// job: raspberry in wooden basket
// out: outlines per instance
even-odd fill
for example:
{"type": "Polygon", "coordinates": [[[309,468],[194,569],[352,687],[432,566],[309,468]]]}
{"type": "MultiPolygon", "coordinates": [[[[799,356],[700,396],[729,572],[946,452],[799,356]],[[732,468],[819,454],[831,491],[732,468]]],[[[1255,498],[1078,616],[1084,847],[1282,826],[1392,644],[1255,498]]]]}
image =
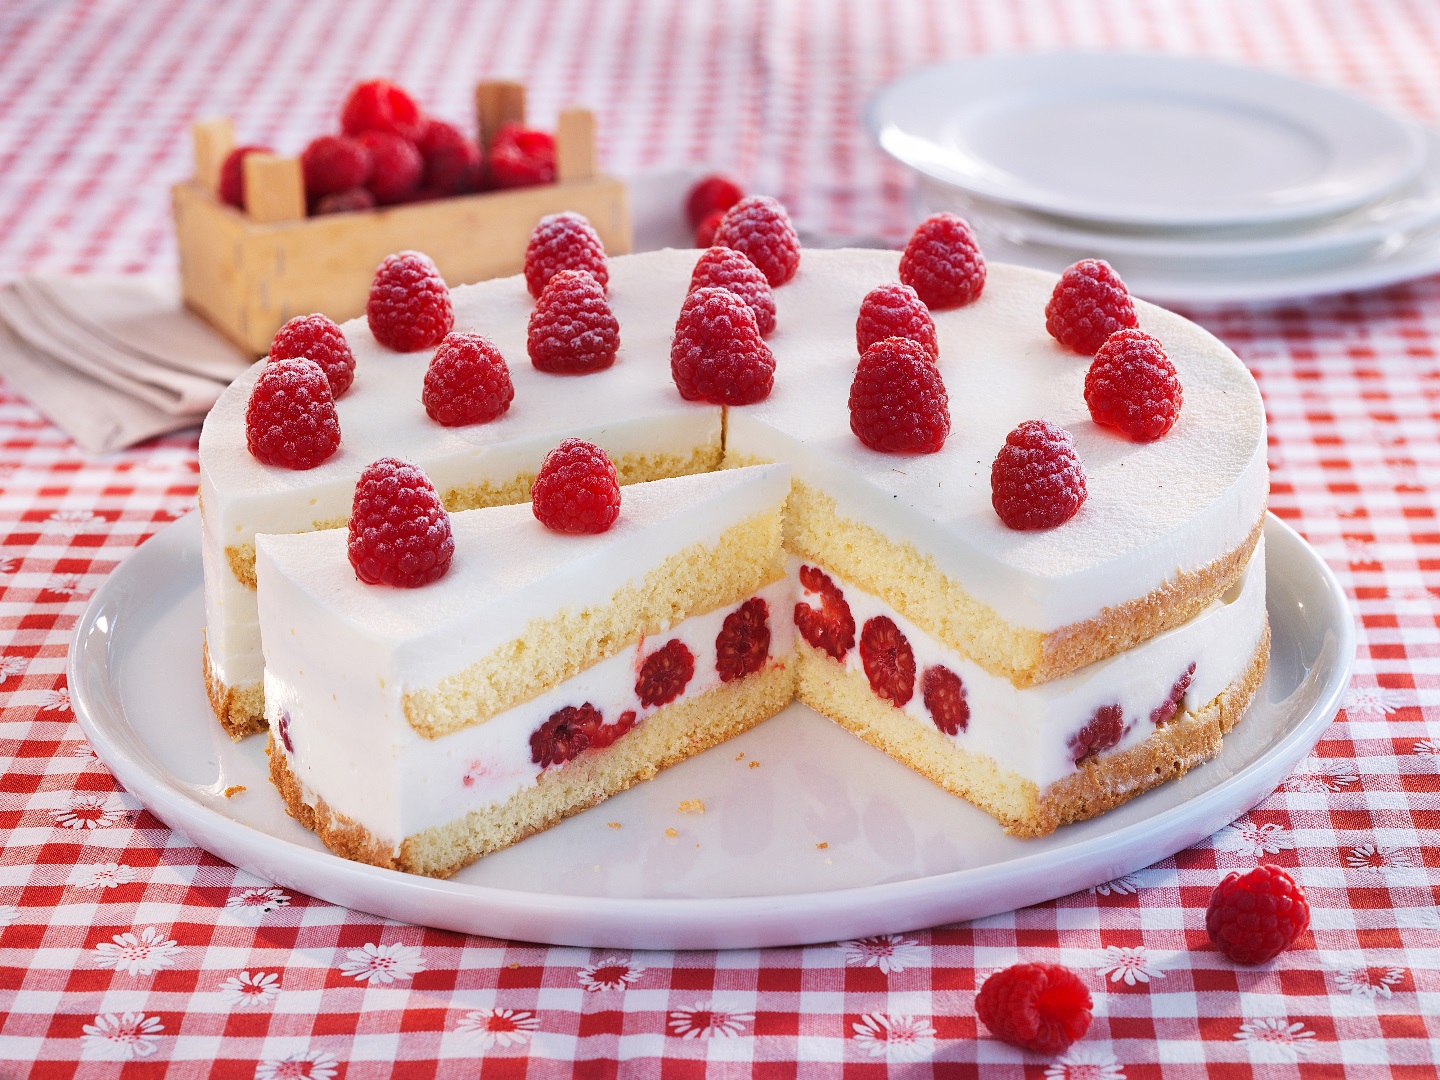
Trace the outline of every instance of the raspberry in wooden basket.
{"type": "Polygon", "coordinates": [[[723,214],[743,198],[744,194],[741,188],[729,178],[713,173],[695,183],[687,194],[685,206],[686,218],[691,228],[696,230],[708,217],[717,212],[723,214]]]}
{"type": "Polygon", "coordinates": [[[370,154],[371,168],[366,187],[380,206],[405,202],[419,190],[424,171],[424,160],[413,142],[389,132],[379,131],[366,131],[355,138],[370,154]]]}
{"type": "Polygon", "coordinates": [[[437,345],[453,327],[453,312],[449,291],[435,264],[424,253],[405,251],[386,257],[377,269],[366,307],[368,325],[377,341],[388,348],[401,352],[410,352],[437,345]]]}
{"type": "Polygon", "coordinates": [[[1266,863],[1245,873],[1231,872],[1216,888],[1207,908],[1206,927],[1209,938],[1223,954],[1236,963],[1250,965],[1265,963],[1289,947],[1308,926],[1310,912],[1303,889],[1281,868],[1266,863]]]}
{"type": "Polygon", "coordinates": [[[504,189],[552,183],[556,180],[554,138],[550,133],[526,128],[516,123],[506,123],[498,129],[491,143],[487,166],[490,183],[494,187],[504,189]]]}
{"type": "Polygon", "coordinates": [[[1011,529],[1023,530],[1052,528],[1070,520],[1087,498],[1085,475],[1069,432],[1044,420],[1031,420],[1021,424],[1011,431],[991,466],[992,505],[1003,522],[1011,529]]]}
{"type": "Polygon", "coordinates": [[[989,1031],[1003,1041],[1020,1048],[1051,1055],[1060,1054],[1084,1035],[1091,1023],[1093,1003],[1089,990],[1074,972],[1060,965],[1048,964],[1018,964],[993,974],[983,983],[975,1003],[978,1017],[989,1031]]]}
{"type": "Polygon", "coordinates": [[[306,197],[311,200],[317,200],[323,196],[362,187],[368,182],[372,165],[371,154],[363,142],[349,136],[323,135],[312,140],[301,153],[300,160],[306,197]]]}
{"type": "Polygon", "coordinates": [[[329,381],[320,365],[306,358],[286,358],[267,363],[252,389],[246,411],[246,436],[249,452],[262,463],[297,470],[307,470],[318,466],[332,455],[340,444],[340,426],[329,381]]]}
{"type": "Polygon", "coordinates": [[[381,458],[368,466],[357,483],[348,528],[348,557],[359,579],[365,583],[411,588],[434,582],[448,571],[454,549],[450,520],[432,483],[416,465],[394,458],[381,458]]]}
{"type": "Polygon", "coordinates": [[[453,125],[433,118],[427,120],[416,145],[424,161],[424,174],[420,187],[443,197],[478,191],[483,178],[483,160],[478,144],[453,125]]]}
{"type": "Polygon", "coordinates": [[[602,286],[585,270],[562,270],[550,278],[529,318],[527,334],[527,350],[536,370],[557,374],[584,374],[603,370],[613,365],[619,346],[619,325],[608,304],[602,286]]]}
{"type": "Polygon", "coordinates": [[[533,229],[527,245],[524,264],[524,273],[529,293],[538,300],[552,276],[563,270],[586,270],[604,290],[608,289],[608,267],[603,242],[589,221],[579,213],[567,211],[543,216],[533,229]]]}
{"type": "Polygon", "coordinates": [[[298,357],[307,358],[320,365],[327,377],[334,398],[338,399],[352,386],[355,370],[355,358],[346,338],[338,325],[325,315],[317,313],[293,318],[277,331],[268,353],[270,361],[298,357]]]}
{"type": "Polygon", "coordinates": [[[671,346],[671,371],[682,398],[726,405],[752,404],[767,397],[773,386],[775,363],[773,354],[762,338],[752,308],[739,296],[727,288],[701,287],[689,293],[681,309],[671,346]]]}
{"type": "Polygon", "coordinates": [[[774,331],[776,324],[776,308],[773,292],[763,273],[742,253],[732,248],[712,246],[700,256],[692,272],[690,291],[706,287],[716,287],[728,289],[744,300],[754,313],[761,337],[767,337],[774,331]]]}
{"type": "Polygon", "coordinates": [[[312,213],[316,215],[362,211],[374,208],[377,204],[374,198],[366,188],[358,187],[320,197],[313,205],[312,213]]]}
{"type": "Polygon", "coordinates": [[[1138,442],[1154,441],[1168,433],[1176,421],[1183,403],[1183,391],[1174,367],[1156,338],[1139,330],[1126,328],[1113,333],[1098,350],[1087,372],[1084,393],[1092,418],[1098,424],[1116,429],[1138,442]]]}
{"type": "Polygon", "coordinates": [[[762,272],[772,287],[783,285],[793,277],[799,266],[801,254],[799,239],[783,205],[775,199],[767,196],[750,196],[741,200],[728,210],[717,229],[714,239],[716,245],[733,248],[745,254],[762,272]]]}
{"type": "Polygon", "coordinates": [[[852,432],[870,449],[887,453],[934,453],[942,448],[950,430],[947,390],[937,367],[923,347],[910,339],[894,337],[871,344],[859,361],[848,398],[852,432]]]}
{"type": "Polygon", "coordinates": [[[514,397],[513,386],[505,360],[494,343],[480,334],[450,333],[441,343],[427,369],[422,392],[422,403],[431,419],[444,426],[462,426],[495,420],[507,411],[514,397]]]}
{"type": "Polygon", "coordinates": [[[931,310],[951,309],[971,303],[981,295],[986,281],[986,265],[973,232],[965,220],[953,214],[941,213],[932,216],[918,226],[908,241],[900,262],[899,273],[901,282],[912,287],[922,302],[931,310]]]}
{"type": "Polygon", "coordinates": [[[1067,268],[1055,286],[1045,311],[1046,327],[1051,336],[1071,350],[1082,355],[1093,355],[1114,332],[1136,326],[1138,322],[1132,298],[1120,277],[1105,260],[1083,259],[1067,268]]]}
{"type": "Polygon", "coordinates": [[[856,324],[857,349],[862,356],[871,345],[890,337],[906,338],[921,346],[933,360],[938,360],[938,345],[934,321],[928,309],[913,288],[902,283],[892,283],[878,286],[870,291],[862,302],[856,324]]]}
{"type": "Polygon", "coordinates": [[[582,534],[606,532],[619,516],[621,497],[615,466],[599,446],[576,437],[563,441],[547,455],[531,488],[532,508],[535,517],[551,531],[582,534]]]}
{"type": "Polygon", "coordinates": [[[269,147],[254,145],[238,147],[232,150],[223,161],[219,173],[217,195],[222,202],[242,210],[245,210],[245,192],[243,162],[246,156],[253,153],[274,153],[269,147]]]}
{"type": "Polygon", "coordinates": [[[414,99],[404,90],[388,80],[377,79],[358,83],[351,90],[342,107],[341,120],[343,133],[354,136],[369,131],[389,132],[413,141],[420,136],[424,119],[422,111],[414,99]]]}

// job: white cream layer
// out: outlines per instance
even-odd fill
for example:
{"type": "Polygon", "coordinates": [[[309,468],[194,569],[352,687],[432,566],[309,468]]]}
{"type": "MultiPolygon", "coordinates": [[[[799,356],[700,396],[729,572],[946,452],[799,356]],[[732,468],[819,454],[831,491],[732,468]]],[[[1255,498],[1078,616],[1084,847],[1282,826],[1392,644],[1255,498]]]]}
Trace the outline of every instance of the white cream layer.
{"type": "MultiPolygon", "coordinates": [[[[1043,789],[1077,771],[1067,745],[1101,707],[1120,704],[1127,728],[1112,754],[1138,745],[1156,731],[1148,718],[1192,663],[1196,668],[1180,708],[1191,712],[1209,703],[1248,667],[1263,632],[1265,617],[1265,571],[1263,539],[1238,584],[1191,620],[1140,645],[1051,682],[1019,690],[936,641],[881,600],[830,574],[843,593],[854,619],[856,644],[843,658],[844,667],[865,677],[859,644],[865,622],[880,615],[890,618],[909,641],[917,663],[914,693],[901,710],[921,725],[934,726],[920,689],[926,668],[942,664],[961,678],[970,712],[966,729],[948,737],[956,746],[986,757],[1043,789]]],[[[798,581],[799,561],[791,560],[798,600],[819,606],[819,599],[805,591],[798,581]]]]}
{"type": "MultiPolygon", "coordinates": [[[[404,718],[401,702],[404,691],[422,684],[370,678],[371,669],[352,651],[371,647],[343,623],[332,626],[329,636],[314,637],[307,612],[294,612],[295,637],[267,658],[264,680],[267,718],[275,732],[282,715],[293,752],[286,755],[311,806],[317,797],[397,850],[404,838],[502,802],[534,784],[543,770],[533,759],[530,737],[555,711],[588,702],[600,709],[608,724],[632,709],[641,725],[657,708],[642,706],[634,687],[643,659],[672,640],[680,640],[694,656],[695,672],[679,700],[708,692],[722,684],[716,670],[716,638],[726,618],[739,603],[683,620],[667,631],[632,646],[532,700],[478,725],[432,740],[418,735],[404,718]]],[[[759,591],[769,609],[771,663],[793,658],[792,583],[787,576],[759,591]]],[[[265,613],[266,642],[279,626],[265,613]]]]}

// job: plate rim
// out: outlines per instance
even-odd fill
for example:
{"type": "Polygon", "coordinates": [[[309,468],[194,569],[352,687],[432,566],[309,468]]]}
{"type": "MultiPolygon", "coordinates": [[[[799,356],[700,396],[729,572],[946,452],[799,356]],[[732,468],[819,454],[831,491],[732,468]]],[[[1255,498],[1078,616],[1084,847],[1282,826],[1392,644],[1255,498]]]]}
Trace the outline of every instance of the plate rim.
{"type": "MultiPolygon", "coordinates": [[[[175,831],[241,869],[330,903],[369,913],[377,905],[353,901],[372,884],[414,895],[379,916],[462,932],[573,946],[649,948],[765,947],[842,940],[880,923],[889,928],[868,933],[902,932],[955,921],[943,916],[946,896],[959,882],[981,878],[998,893],[1039,866],[1064,866],[1090,859],[1107,846],[1132,853],[1115,865],[1134,863],[1138,851],[1146,860],[1095,881],[1091,885],[1144,867],[1212,833],[1234,817],[1230,814],[1212,825],[1216,804],[1229,805],[1224,793],[1277,773],[1248,806],[1266,797],[1314,744],[1334,717],[1354,665],[1356,635],[1347,600],[1332,571],[1302,537],[1274,514],[1266,513],[1266,535],[1275,530],[1299,553],[1338,612],[1338,619],[1326,627],[1335,634],[1336,660],[1313,707],[1259,757],[1197,797],[1111,833],[1091,837],[1065,848],[1037,852],[999,863],[907,879],[818,891],[731,897],[608,897],[532,892],[416,876],[351,861],[274,835],[225,815],[186,793],[187,784],[168,775],[156,761],[132,758],[125,750],[127,740],[145,746],[133,729],[108,728],[109,703],[92,701],[83,666],[93,633],[108,643],[110,630],[96,627],[125,581],[124,566],[149,543],[177,544],[186,530],[198,531],[198,511],[191,511],[134,549],[96,590],[73,632],[66,667],[75,717],[97,753],[123,787],[175,831]],[[497,929],[478,928],[474,919],[462,926],[454,919],[425,917],[428,902],[461,900],[497,929]],[[897,898],[909,901],[914,919],[875,916],[873,909],[897,898]],[[1165,840],[1155,843],[1156,821],[1172,823],[1165,840]],[[308,863],[326,880],[302,882],[308,863]],[[564,926],[545,925],[545,918],[569,916],[564,926]],[[766,916],[781,919],[779,928],[765,922],[766,916]]],[[[963,917],[967,921],[1055,897],[1049,895],[963,917]]]]}
{"type": "Polygon", "coordinates": [[[1238,226],[1299,222],[1341,213],[1385,195],[1414,179],[1424,165],[1426,151],[1423,128],[1414,120],[1383,108],[1352,92],[1264,68],[1202,56],[1146,50],[1039,49],[1005,52],[932,63],[907,70],[872,93],[862,109],[862,122],[877,147],[902,165],[941,184],[1009,206],[1091,223],[1116,226],[1188,228],[1238,226]],[[900,157],[881,137],[884,122],[880,115],[884,103],[906,86],[948,71],[1031,65],[1044,62],[1094,63],[1097,68],[1113,71],[1117,65],[1152,66],[1162,62],[1200,72],[1226,72],[1303,93],[1368,114],[1372,123],[1389,128],[1407,146],[1404,162],[1382,181],[1377,180],[1348,193],[1294,204],[1178,215],[1117,210],[1082,199],[1062,197],[1057,201],[1048,201],[976,176],[960,182],[952,172],[900,157]]]}

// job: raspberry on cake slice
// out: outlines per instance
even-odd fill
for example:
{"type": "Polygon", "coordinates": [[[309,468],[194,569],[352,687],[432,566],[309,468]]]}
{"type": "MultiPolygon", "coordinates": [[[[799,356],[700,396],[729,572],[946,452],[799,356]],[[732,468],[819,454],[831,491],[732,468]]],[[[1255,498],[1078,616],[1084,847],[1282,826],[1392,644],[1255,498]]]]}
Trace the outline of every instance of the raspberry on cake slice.
{"type": "Polygon", "coordinates": [[[586,270],[604,292],[608,284],[608,268],[603,242],[589,221],[579,213],[567,211],[542,217],[531,233],[524,259],[524,274],[530,294],[538,300],[551,279],[562,270],[586,270]]]}
{"type": "Polygon", "coordinates": [[[1056,283],[1045,309],[1045,326],[1051,336],[1071,350],[1082,355],[1094,355],[1112,334],[1122,329],[1136,327],[1138,322],[1134,303],[1123,281],[1106,260],[1084,259],[1067,268],[1056,283]]]}
{"type": "Polygon", "coordinates": [[[672,377],[682,398],[726,405],[749,405],[767,398],[773,386],[775,367],[773,355],[763,339],[753,309],[735,292],[728,288],[700,287],[688,293],[677,321],[670,351],[672,377]]]}
{"type": "Polygon", "coordinates": [[[399,352],[411,352],[437,345],[452,329],[454,318],[449,290],[432,260],[421,252],[405,251],[385,257],[377,269],[367,302],[366,315],[371,332],[382,345],[399,352]]]}
{"type": "Polygon", "coordinates": [[[549,277],[530,317],[527,329],[527,350],[536,370],[557,374],[584,374],[606,369],[614,363],[620,345],[619,324],[607,302],[603,286],[586,269],[564,269],[549,277]]]}
{"type": "Polygon", "coordinates": [[[920,300],[931,309],[939,310],[959,307],[973,302],[982,294],[986,280],[986,264],[971,227],[965,220],[953,214],[941,213],[932,216],[918,226],[910,238],[900,260],[899,273],[900,281],[914,290],[920,300]]]}
{"type": "Polygon", "coordinates": [[[785,209],[777,200],[767,196],[751,196],[742,199],[728,209],[716,229],[713,244],[738,250],[762,271],[771,287],[779,287],[792,279],[798,269],[801,255],[798,237],[785,209]]]}
{"type": "Polygon", "coordinates": [[[258,537],[257,571],[272,776],[290,812],[346,858],[442,877],[748,728],[784,708],[794,691],[791,589],[781,548],[781,511],[790,486],[787,466],[765,465],[628,486],[618,515],[605,532],[555,532],[523,505],[465,511],[448,516],[452,552],[447,573],[418,588],[380,588],[366,583],[372,561],[410,574],[420,552],[434,551],[438,505],[422,475],[398,462],[378,462],[357,491],[352,529],[258,537]]]}

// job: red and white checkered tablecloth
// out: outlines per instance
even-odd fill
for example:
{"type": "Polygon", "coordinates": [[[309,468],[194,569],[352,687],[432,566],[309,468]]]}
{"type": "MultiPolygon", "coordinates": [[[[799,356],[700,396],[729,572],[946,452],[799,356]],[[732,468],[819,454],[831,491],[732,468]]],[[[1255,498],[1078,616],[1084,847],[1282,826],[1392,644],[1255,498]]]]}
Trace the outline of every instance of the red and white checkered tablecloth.
{"type": "MultiPolygon", "coordinates": [[[[1271,418],[1272,509],[1302,532],[1337,572],[1354,606],[1360,642],[1355,678],[1339,717],[1295,775],[1246,817],[1181,855],[1093,891],[976,923],[881,939],[748,952],[630,953],[521,945],[408,926],[341,909],[242,875],[166,828],[121,790],[91,752],[72,716],[63,672],[70,632],[90,594],[122,557],[195,503],[197,450],[191,433],[104,458],[87,457],[10,391],[0,395],[0,1076],[355,1077],[386,1075],[569,1076],[571,1060],[591,1063],[583,1075],[693,1077],[859,1075],[1007,1075],[1054,1078],[1436,1075],[1440,986],[1440,278],[1275,308],[1191,312],[1238,351],[1258,377],[1271,418]],[[974,1019],[975,987],[990,971],[1020,960],[1060,962],[1080,972],[1096,998],[1096,1021],[1084,1040],[1055,1060],[1020,1053],[987,1036],[974,1019]],[[1309,892],[1314,926],[1273,965],[1238,970],[1206,945],[1202,910],[1220,876],[1264,860],[1289,868],[1309,892]]],[[[241,139],[293,150],[332,125],[343,91],[360,76],[390,75],[443,115],[464,119],[477,76],[521,77],[542,124],[570,101],[596,106],[604,161],[616,173],[710,161],[786,201],[803,227],[842,234],[901,236],[906,228],[906,180],[859,131],[858,107],[884,81],[916,64],[977,53],[1073,45],[1209,54],[1347,87],[1397,111],[1440,124],[1440,4],[1418,0],[916,0],[912,2],[585,0],[214,2],[207,0],[20,0],[0,6],[0,272],[174,270],[167,186],[189,172],[188,122],[200,115],[233,114],[241,139]]]]}

